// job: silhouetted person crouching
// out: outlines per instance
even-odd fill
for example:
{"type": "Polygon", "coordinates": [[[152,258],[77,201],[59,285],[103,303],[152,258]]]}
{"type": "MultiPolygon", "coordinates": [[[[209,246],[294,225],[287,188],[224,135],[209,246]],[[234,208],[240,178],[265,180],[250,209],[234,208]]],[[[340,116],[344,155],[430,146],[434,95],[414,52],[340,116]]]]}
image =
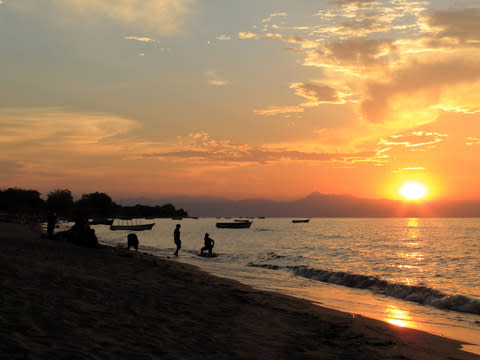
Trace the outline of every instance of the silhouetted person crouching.
{"type": "Polygon", "coordinates": [[[137,235],[134,233],[129,233],[127,237],[127,248],[130,249],[130,247],[133,247],[137,252],[138,250],[139,241],[137,235]]]}
{"type": "Polygon", "coordinates": [[[213,254],[212,252],[215,242],[212,238],[210,238],[208,233],[206,233],[204,239],[204,247],[201,248],[200,254],[203,255],[205,251],[208,251],[208,256],[213,256],[213,254]]]}

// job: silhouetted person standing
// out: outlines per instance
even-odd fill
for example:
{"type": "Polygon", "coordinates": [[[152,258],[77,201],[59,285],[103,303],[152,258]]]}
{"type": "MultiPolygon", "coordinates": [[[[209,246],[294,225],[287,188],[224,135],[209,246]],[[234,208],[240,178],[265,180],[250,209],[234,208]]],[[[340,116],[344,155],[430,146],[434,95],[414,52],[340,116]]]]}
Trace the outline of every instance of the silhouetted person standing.
{"type": "Polygon", "coordinates": [[[206,252],[208,249],[208,256],[213,256],[213,255],[212,251],[215,243],[213,239],[209,237],[209,235],[210,234],[206,233],[204,239],[204,246],[205,247],[201,248],[201,255],[203,255],[205,250],[206,252]]]}
{"type": "Polygon", "coordinates": [[[47,233],[50,238],[52,238],[53,234],[57,221],[56,215],[55,212],[51,211],[50,211],[47,216],[47,233]]]}
{"type": "Polygon", "coordinates": [[[178,253],[181,248],[180,231],[181,224],[177,224],[175,229],[174,232],[174,241],[176,245],[176,250],[174,254],[176,256],[178,256],[178,253]]]}

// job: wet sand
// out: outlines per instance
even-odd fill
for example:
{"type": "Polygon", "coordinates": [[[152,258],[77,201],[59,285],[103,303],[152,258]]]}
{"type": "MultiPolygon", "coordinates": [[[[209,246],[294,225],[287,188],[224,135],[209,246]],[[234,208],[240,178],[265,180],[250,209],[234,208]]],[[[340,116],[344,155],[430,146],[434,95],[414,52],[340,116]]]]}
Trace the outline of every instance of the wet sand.
{"type": "Polygon", "coordinates": [[[317,306],[306,301],[270,292],[260,291],[235,281],[210,275],[193,266],[132,251],[111,248],[89,249],[40,238],[38,227],[6,223],[0,223],[0,240],[2,248],[0,255],[0,357],[11,359],[87,359],[354,359],[480,359],[480,357],[460,350],[461,343],[419,331],[397,327],[378,321],[317,306]]]}

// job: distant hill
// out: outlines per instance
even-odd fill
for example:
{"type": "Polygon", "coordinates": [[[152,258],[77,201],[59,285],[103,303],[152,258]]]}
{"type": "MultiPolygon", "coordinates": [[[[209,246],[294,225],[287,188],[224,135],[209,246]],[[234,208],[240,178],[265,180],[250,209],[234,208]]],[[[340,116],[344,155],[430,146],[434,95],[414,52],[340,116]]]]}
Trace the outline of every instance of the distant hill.
{"type": "Polygon", "coordinates": [[[383,199],[369,199],[359,198],[349,195],[336,195],[317,193],[313,193],[305,198],[293,201],[279,201],[260,199],[233,200],[217,197],[199,197],[177,196],[157,198],[133,198],[119,200],[122,205],[134,205],[138,204],[155,206],[159,204],[172,203],[175,207],[185,209],[190,216],[209,217],[257,217],[261,216],[270,217],[353,217],[358,218],[381,217],[480,217],[480,200],[446,201],[434,201],[419,203],[398,201],[383,199]]]}

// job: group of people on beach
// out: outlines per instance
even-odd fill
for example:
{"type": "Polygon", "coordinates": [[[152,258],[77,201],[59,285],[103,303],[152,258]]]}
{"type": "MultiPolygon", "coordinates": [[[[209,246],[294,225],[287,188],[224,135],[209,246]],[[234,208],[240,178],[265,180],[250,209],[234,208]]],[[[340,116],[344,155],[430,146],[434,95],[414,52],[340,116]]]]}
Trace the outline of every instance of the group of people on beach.
{"type": "MultiPolygon", "coordinates": [[[[209,235],[208,233],[205,233],[204,240],[204,247],[201,248],[200,253],[201,256],[213,256],[213,249],[215,242],[209,235]]],[[[176,249],[174,253],[175,256],[178,256],[178,253],[181,248],[180,230],[181,226],[180,224],[177,224],[173,234],[174,236],[174,242],[176,246],[176,249]]]]}

